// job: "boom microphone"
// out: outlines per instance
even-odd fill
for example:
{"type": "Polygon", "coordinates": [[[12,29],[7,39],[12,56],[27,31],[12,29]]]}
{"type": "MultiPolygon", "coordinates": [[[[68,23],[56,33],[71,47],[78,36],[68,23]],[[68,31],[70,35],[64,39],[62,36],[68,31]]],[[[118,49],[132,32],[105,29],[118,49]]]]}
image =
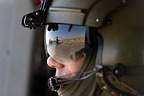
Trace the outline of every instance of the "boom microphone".
{"type": "MultiPolygon", "coordinates": [[[[71,79],[66,80],[68,79],[64,79],[57,77],[53,77],[49,78],[48,82],[48,86],[51,91],[58,91],[59,89],[59,88],[63,87],[63,85],[71,83],[75,81],[79,81],[84,80],[88,78],[97,73],[97,71],[95,67],[94,69],[86,72],[82,72],[82,71],[76,73],[80,73],[83,75],[79,78],[71,79]]],[[[72,75],[70,74],[71,75],[66,75],[68,76],[72,75]]]]}

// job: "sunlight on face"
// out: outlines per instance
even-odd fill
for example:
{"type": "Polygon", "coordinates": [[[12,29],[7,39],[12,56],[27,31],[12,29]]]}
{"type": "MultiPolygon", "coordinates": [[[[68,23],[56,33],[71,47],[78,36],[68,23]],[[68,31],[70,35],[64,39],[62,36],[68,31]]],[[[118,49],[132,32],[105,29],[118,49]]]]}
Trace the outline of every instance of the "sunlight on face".
{"type": "Polygon", "coordinates": [[[48,67],[49,66],[53,68],[56,68],[56,72],[55,76],[58,77],[62,77],[66,79],[72,78],[74,76],[73,72],[74,73],[76,72],[79,71],[80,68],[83,63],[84,59],[84,57],[79,60],[80,61],[75,62],[75,64],[62,64],[56,61],[51,57],[50,56],[47,60],[48,67]],[[69,75],[69,74],[73,74],[73,75],[69,75]],[[66,76],[67,75],[69,76],[66,76]]]}

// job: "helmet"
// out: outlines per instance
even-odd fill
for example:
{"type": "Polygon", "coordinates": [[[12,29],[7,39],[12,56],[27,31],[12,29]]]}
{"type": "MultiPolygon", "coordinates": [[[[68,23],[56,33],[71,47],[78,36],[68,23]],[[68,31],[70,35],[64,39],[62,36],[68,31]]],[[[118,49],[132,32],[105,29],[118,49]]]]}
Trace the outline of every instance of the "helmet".
{"type": "Polygon", "coordinates": [[[144,85],[143,83],[144,79],[143,75],[144,75],[143,69],[144,69],[143,55],[144,47],[144,42],[143,44],[144,38],[144,34],[143,30],[144,26],[143,22],[144,18],[144,6],[143,8],[144,1],[142,0],[137,0],[139,1],[133,0],[129,0],[127,7],[123,8],[117,12],[113,13],[113,15],[109,17],[112,21],[111,24],[108,24],[98,30],[101,34],[103,38],[104,42],[101,61],[102,60],[101,64],[107,68],[103,72],[104,79],[102,76],[102,78],[98,76],[98,81],[101,87],[108,86],[111,91],[116,91],[123,94],[127,94],[129,96],[141,96],[144,92],[144,85]]]}
{"type": "Polygon", "coordinates": [[[76,53],[81,53],[80,57],[86,54],[89,49],[94,46],[97,51],[96,53],[96,64],[95,68],[96,70],[97,81],[99,85],[103,90],[107,89],[112,92],[116,92],[123,95],[130,96],[143,96],[144,92],[144,83],[143,85],[144,77],[143,78],[144,72],[143,73],[144,64],[143,59],[144,55],[143,53],[144,49],[144,45],[143,41],[144,39],[144,35],[143,30],[144,26],[143,22],[144,18],[144,12],[143,14],[144,9],[143,4],[144,4],[144,0],[86,0],[51,0],[51,6],[49,6],[48,14],[45,20],[47,25],[45,38],[46,42],[46,49],[50,55],[51,55],[60,62],[66,61],[58,58],[58,56],[67,58],[67,60],[73,62],[77,60],[77,56],[76,53]],[[61,52],[65,52],[66,49],[68,49],[65,57],[57,53],[61,52]],[[57,34],[53,31],[59,32],[57,34]],[[61,34],[60,32],[65,32],[61,34]]]}
{"type": "MultiPolygon", "coordinates": [[[[97,36],[91,36],[89,32],[93,30],[90,29],[94,29],[93,31],[98,28],[102,27],[104,23],[109,22],[109,19],[106,18],[114,11],[119,9],[127,4],[127,2],[126,1],[116,0],[90,0],[92,1],[86,0],[78,0],[80,1],[74,0],[53,0],[53,1],[48,11],[48,14],[46,20],[47,25],[45,34],[46,50],[52,57],[61,63],[67,63],[63,61],[66,61],[70,63],[71,63],[76,61],[76,57],[77,58],[83,57],[81,56],[87,53],[86,52],[91,48],[91,45],[96,45],[95,41],[97,42],[97,36]],[[76,56],[76,53],[81,53],[81,55],[80,56],[76,56]],[[94,41],[90,40],[90,38],[94,38],[94,41]]],[[[94,34],[96,35],[97,33],[95,32],[94,34]]]]}

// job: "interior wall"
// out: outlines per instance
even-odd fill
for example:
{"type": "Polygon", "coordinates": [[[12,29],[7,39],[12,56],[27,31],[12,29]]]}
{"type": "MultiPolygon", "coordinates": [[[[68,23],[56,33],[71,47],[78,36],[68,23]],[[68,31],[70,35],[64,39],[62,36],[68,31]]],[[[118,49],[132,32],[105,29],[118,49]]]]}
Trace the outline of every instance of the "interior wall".
{"type": "Polygon", "coordinates": [[[28,93],[29,71],[31,61],[32,47],[34,33],[32,30],[26,29],[21,26],[21,20],[23,15],[33,10],[33,8],[31,2],[28,0],[0,0],[0,96],[27,96],[28,93]]]}

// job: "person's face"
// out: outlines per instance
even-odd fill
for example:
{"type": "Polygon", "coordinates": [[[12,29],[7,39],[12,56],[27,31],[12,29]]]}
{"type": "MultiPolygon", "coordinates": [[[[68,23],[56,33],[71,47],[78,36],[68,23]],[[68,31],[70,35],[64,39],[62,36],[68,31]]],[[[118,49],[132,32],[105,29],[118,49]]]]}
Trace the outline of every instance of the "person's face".
{"type": "MultiPolygon", "coordinates": [[[[62,64],[58,62],[51,57],[50,56],[47,60],[48,67],[49,66],[53,68],[56,68],[56,72],[55,76],[59,77],[64,76],[77,72],[80,68],[83,63],[84,58],[82,58],[78,61],[74,63],[76,64],[62,64]]],[[[71,75],[72,76],[68,78],[70,78],[75,74],[71,75]]],[[[65,78],[65,79],[69,79],[67,78],[69,77],[65,78]]]]}
{"type": "Polygon", "coordinates": [[[65,76],[71,74],[73,74],[78,71],[81,66],[83,62],[84,56],[83,52],[85,47],[85,36],[87,28],[88,27],[82,26],[78,26],[72,25],[74,26],[62,24],[58,24],[58,30],[50,30],[50,31],[46,29],[45,38],[45,45],[46,53],[50,55],[50,56],[47,61],[47,63],[50,67],[55,68],[56,68],[56,76],[61,78],[61,76],[65,76]]]}

